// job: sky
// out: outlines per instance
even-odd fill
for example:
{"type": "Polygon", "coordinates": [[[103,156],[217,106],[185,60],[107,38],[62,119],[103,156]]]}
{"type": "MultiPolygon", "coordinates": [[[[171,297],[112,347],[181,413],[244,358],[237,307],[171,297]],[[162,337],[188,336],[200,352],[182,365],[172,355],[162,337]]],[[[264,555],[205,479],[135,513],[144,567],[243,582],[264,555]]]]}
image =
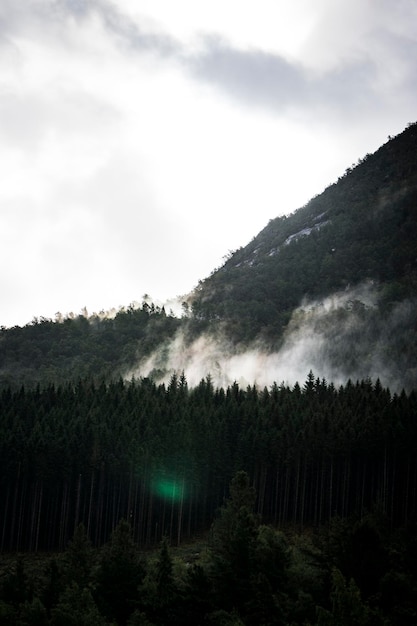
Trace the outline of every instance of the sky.
{"type": "Polygon", "coordinates": [[[56,313],[80,313],[85,306],[89,314],[142,301],[145,293],[158,303],[185,295],[212,272],[229,252],[247,244],[272,219],[303,206],[367,153],[372,152],[417,119],[417,0],[168,0],[0,0],[0,326],[24,325],[36,317],[55,318],[56,313]]]}

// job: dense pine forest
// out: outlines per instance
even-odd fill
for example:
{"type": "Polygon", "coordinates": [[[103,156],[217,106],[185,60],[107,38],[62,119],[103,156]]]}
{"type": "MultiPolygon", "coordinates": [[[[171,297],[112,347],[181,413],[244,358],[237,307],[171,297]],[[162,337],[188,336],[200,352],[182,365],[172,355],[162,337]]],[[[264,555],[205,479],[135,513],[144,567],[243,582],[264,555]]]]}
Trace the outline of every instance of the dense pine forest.
{"type": "Polygon", "coordinates": [[[417,463],[415,452],[417,444],[417,394],[392,395],[377,382],[350,382],[338,389],[310,373],[303,387],[275,386],[258,391],[254,386],[243,390],[236,384],[224,390],[214,388],[209,377],[190,390],[184,376],[173,376],[167,388],[148,379],[97,385],[90,381],[54,388],[12,391],[6,388],[0,396],[1,434],[1,550],[62,550],[78,524],[83,522],[94,545],[102,545],[122,517],[130,520],[135,540],[141,546],[156,545],[165,534],[175,544],[207,529],[227,493],[228,484],[236,471],[246,470],[257,493],[256,510],[268,524],[318,528],[336,515],[344,517],[378,509],[393,527],[407,524],[416,513],[417,463]]]}

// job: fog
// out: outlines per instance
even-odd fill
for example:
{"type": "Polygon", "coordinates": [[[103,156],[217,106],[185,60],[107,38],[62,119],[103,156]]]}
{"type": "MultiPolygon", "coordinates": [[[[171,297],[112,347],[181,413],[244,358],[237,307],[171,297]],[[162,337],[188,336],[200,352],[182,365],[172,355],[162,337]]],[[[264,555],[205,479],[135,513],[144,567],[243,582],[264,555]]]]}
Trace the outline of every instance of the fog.
{"type": "Polygon", "coordinates": [[[233,344],[224,328],[220,325],[190,341],[185,328],[181,328],[170,341],[166,342],[145,359],[141,360],[129,376],[140,377],[150,376],[157,382],[168,383],[172,375],[184,372],[189,386],[195,386],[209,374],[215,387],[226,387],[236,382],[243,387],[254,384],[261,388],[277,383],[292,386],[297,382],[303,383],[311,369],[316,377],[324,378],[336,385],[345,384],[347,380],[378,379],[393,392],[400,392],[402,388],[413,388],[417,372],[409,367],[407,355],[407,329],[412,328],[415,306],[412,302],[405,302],[389,307],[389,311],[381,315],[377,288],[371,281],[357,287],[334,294],[321,300],[305,301],[294,311],[281,342],[275,349],[267,349],[263,340],[257,340],[245,346],[233,344]]]}

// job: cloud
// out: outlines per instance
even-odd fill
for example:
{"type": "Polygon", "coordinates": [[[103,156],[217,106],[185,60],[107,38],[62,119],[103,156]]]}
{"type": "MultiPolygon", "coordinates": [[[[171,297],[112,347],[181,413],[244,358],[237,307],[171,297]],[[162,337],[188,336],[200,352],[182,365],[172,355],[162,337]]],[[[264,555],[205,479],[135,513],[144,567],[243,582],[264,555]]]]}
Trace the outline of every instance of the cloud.
{"type": "MultiPolygon", "coordinates": [[[[354,2],[343,5],[325,0],[314,4],[314,10],[302,3],[304,13],[297,13],[301,31],[307,23],[308,28],[295,49],[284,38],[266,49],[261,39],[232,41],[227,35],[213,32],[200,35],[201,46],[195,54],[187,56],[186,63],[195,79],[206,82],[238,103],[265,108],[274,115],[289,114],[316,122],[340,124],[348,119],[361,126],[364,119],[369,120],[369,116],[387,117],[390,102],[400,110],[412,112],[417,104],[416,78],[417,74],[416,33],[417,10],[415,3],[403,2],[393,5],[389,2],[382,2],[377,11],[371,2],[354,2]],[[381,106],[384,99],[388,106],[381,106]]],[[[282,26],[281,22],[290,27],[292,14],[273,12],[269,5],[269,13],[264,14],[264,20],[282,26]]],[[[288,32],[298,32],[295,21],[288,32]]]]}
{"type": "Polygon", "coordinates": [[[212,83],[238,100],[254,104],[263,104],[273,108],[277,111],[281,111],[289,106],[307,96],[307,85],[301,69],[291,64],[283,58],[275,55],[253,50],[240,50],[230,47],[227,43],[216,38],[212,37],[206,40],[206,52],[192,61],[192,71],[198,78],[212,83]]]}
{"type": "Polygon", "coordinates": [[[276,115],[285,112],[302,112],[315,115],[337,110],[345,117],[352,113],[357,114],[359,108],[361,114],[375,106],[377,100],[372,88],[375,69],[370,62],[356,61],[331,70],[323,75],[314,74],[300,63],[287,61],[284,57],[257,50],[241,50],[232,48],[224,41],[211,37],[207,42],[206,52],[193,60],[191,64],[192,70],[200,80],[208,81],[238,101],[257,106],[265,106],[276,115]]]}
{"type": "Polygon", "coordinates": [[[177,40],[167,33],[163,32],[159,29],[152,28],[151,24],[146,20],[148,28],[141,28],[136,21],[130,18],[128,14],[124,13],[118,9],[115,3],[97,0],[94,4],[96,13],[100,16],[106,29],[116,40],[125,52],[150,52],[165,57],[174,57],[181,53],[181,45],[177,40]]]}

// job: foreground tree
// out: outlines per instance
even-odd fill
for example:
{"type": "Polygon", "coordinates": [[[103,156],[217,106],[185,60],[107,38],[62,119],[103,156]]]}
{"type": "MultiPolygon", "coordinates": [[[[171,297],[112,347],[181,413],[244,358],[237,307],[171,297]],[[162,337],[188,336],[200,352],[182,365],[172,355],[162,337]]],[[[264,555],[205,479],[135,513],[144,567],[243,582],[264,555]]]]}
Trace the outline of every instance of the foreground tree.
{"type": "Polygon", "coordinates": [[[255,489],[250,485],[247,473],[239,470],[232,480],[230,487],[230,498],[226,501],[213,525],[210,545],[212,574],[217,605],[228,612],[237,611],[247,624],[284,624],[284,613],[281,606],[285,597],[285,571],[289,563],[289,552],[287,542],[282,534],[269,527],[260,525],[258,516],[253,512],[256,496],[255,489]]]}
{"type": "Polygon", "coordinates": [[[83,524],[79,524],[74,533],[73,538],[69,543],[65,555],[66,575],[69,581],[76,580],[80,588],[88,587],[91,583],[93,564],[94,566],[94,551],[83,524]]]}
{"type": "Polygon", "coordinates": [[[51,626],[105,626],[106,622],[100,613],[90,591],[87,588],[81,589],[76,582],[72,582],[62,594],[56,607],[52,609],[50,622],[51,626]]]}
{"type": "Polygon", "coordinates": [[[122,520],[115,529],[108,544],[104,548],[101,558],[97,575],[97,592],[98,604],[102,612],[109,619],[115,620],[120,625],[126,624],[127,620],[137,606],[139,599],[138,590],[144,576],[144,569],[139,556],[137,546],[133,540],[131,528],[127,520],[122,520]]]}
{"type": "Polygon", "coordinates": [[[330,612],[321,608],[318,609],[318,626],[367,626],[370,622],[370,614],[368,606],[362,601],[360,592],[353,578],[347,583],[341,572],[334,567],[332,574],[332,590],[331,594],[332,608],[330,612]]]}
{"type": "Polygon", "coordinates": [[[255,490],[249,485],[249,478],[246,472],[240,471],[234,477],[230,486],[230,497],[220,510],[219,515],[212,526],[210,548],[211,548],[213,572],[217,596],[223,596],[223,603],[226,609],[243,606],[248,596],[250,587],[250,578],[255,550],[258,521],[253,512],[255,500],[255,490]]]}

